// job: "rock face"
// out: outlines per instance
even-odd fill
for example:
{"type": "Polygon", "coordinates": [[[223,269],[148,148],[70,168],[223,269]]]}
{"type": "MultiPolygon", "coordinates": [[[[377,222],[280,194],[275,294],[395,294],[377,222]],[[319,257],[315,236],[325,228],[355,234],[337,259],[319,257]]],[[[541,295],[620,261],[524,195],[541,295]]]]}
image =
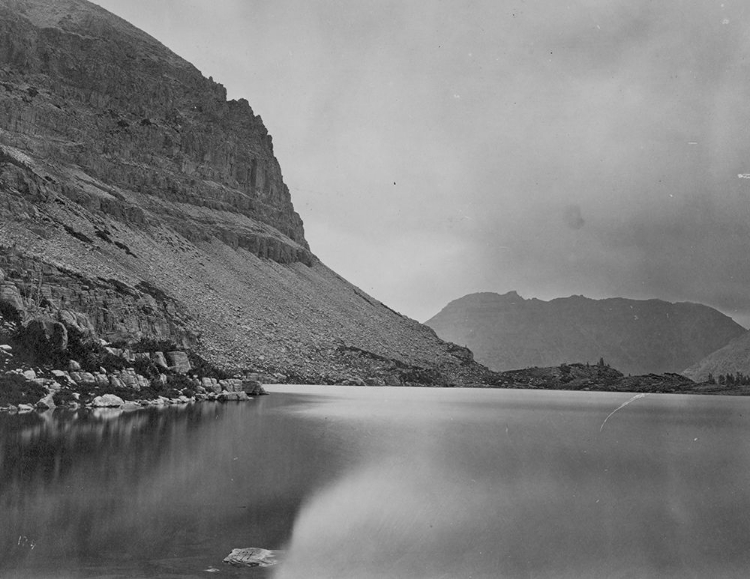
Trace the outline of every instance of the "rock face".
{"type": "Polygon", "coordinates": [[[526,300],[514,292],[503,295],[488,293],[471,294],[451,303],[426,323],[444,339],[467,346],[473,351],[478,361],[497,371],[538,366],[554,366],[567,362],[596,362],[602,357],[613,367],[626,373],[638,374],[679,372],[746,331],[727,316],[707,306],[688,303],[673,304],[657,300],[638,301],[618,298],[594,300],[579,296],[557,299],[547,302],[535,299],[526,300]]]}
{"type": "Polygon", "coordinates": [[[300,381],[370,380],[374,383],[481,383],[486,371],[435,336],[431,330],[388,309],[325,267],[309,250],[300,216],[295,212],[266,128],[245,100],[227,101],[225,89],[143,32],[86,0],[0,0],[0,312],[27,324],[32,318],[62,324],[68,331],[110,341],[164,340],[201,353],[207,360],[236,371],[251,369],[300,381]]]}

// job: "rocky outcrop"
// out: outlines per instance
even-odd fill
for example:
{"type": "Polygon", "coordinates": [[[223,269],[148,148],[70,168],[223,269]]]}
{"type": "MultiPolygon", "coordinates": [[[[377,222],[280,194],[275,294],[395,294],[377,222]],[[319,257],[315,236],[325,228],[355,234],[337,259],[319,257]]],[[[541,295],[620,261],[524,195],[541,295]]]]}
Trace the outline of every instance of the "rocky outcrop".
{"type": "Polygon", "coordinates": [[[241,567],[265,567],[274,565],[279,562],[279,558],[283,556],[284,552],[277,550],[271,550],[260,548],[239,548],[233,550],[222,562],[241,567]]]}
{"type": "Polygon", "coordinates": [[[264,124],[245,100],[227,101],[225,89],[143,32],[85,0],[0,0],[0,270],[0,310],[26,325],[33,318],[62,324],[71,335],[132,343],[142,339],[164,340],[194,351],[235,375],[249,370],[277,376],[280,381],[370,384],[482,384],[488,371],[471,360],[464,351],[443,343],[431,330],[391,310],[327,269],[310,251],[264,124]]]}
{"type": "Polygon", "coordinates": [[[25,321],[29,330],[29,340],[38,342],[38,347],[64,350],[68,327],[84,335],[96,335],[109,341],[140,338],[144,336],[173,341],[187,346],[196,342],[188,327],[188,320],[174,300],[145,283],[132,287],[116,279],[92,278],[63,267],[57,267],[23,255],[19,249],[7,248],[0,250],[0,266],[5,280],[0,290],[0,305],[12,316],[25,321]]]}
{"type": "Polygon", "coordinates": [[[689,303],[670,303],[658,300],[633,300],[618,298],[595,300],[579,296],[544,301],[536,299],[525,300],[514,291],[504,295],[489,293],[472,294],[451,302],[438,314],[426,322],[441,338],[470,347],[478,361],[497,371],[539,366],[544,367],[573,362],[596,363],[602,358],[622,372],[636,374],[678,372],[745,332],[743,328],[725,315],[707,306],[689,303]]]}

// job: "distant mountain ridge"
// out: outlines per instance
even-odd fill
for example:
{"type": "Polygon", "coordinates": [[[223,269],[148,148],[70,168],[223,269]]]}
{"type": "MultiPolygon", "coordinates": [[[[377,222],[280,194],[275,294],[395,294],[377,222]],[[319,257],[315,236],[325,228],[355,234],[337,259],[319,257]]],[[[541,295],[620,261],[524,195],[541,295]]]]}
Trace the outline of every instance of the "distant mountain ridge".
{"type": "Polygon", "coordinates": [[[575,296],[544,301],[537,299],[525,299],[514,291],[503,295],[492,293],[476,293],[465,296],[450,303],[438,314],[426,322],[441,338],[470,348],[478,361],[497,371],[537,366],[552,366],[567,362],[596,363],[601,357],[614,367],[626,373],[637,374],[679,372],[746,333],[745,329],[727,316],[708,306],[692,303],[671,303],[659,300],[636,300],[616,298],[598,300],[575,296]]]}

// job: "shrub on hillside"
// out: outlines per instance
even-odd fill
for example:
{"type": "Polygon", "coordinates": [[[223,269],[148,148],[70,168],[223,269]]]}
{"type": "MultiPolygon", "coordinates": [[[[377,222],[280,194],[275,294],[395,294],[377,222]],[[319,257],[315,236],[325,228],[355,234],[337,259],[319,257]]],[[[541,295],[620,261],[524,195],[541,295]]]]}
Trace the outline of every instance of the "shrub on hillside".
{"type": "Polygon", "coordinates": [[[22,375],[12,373],[0,376],[0,406],[24,404],[34,404],[47,394],[47,390],[42,386],[34,382],[26,380],[22,375]]]}
{"type": "Polygon", "coordinates": [[[191,366],[192,372],[202,377],[214,378],[218,380],[224,380],[232,377],[231,375],[217,366],[207,361],[199,355],[193,352],[186,352],[191,366]]]}
{"type": "Polygon", "coordinates": [[[58,391],[53,394],[53,399],[54,403],[58,406],[63,406],[74,403],[78,402],[78,397],[77,399],[72,390],[66,388],[58,391]]]}
{"type": "Polygon", "coordinates": [[[169,389],[173,389],[177,391],[181,391],[184,395],[189,396],[193,395],[197,393],[197,385],[189,378],[182,374],[172,374],[167,377],[167,386],[169,389]]]}
{"type": "Polygon", "coordinates": [[[152,380],[158,377],[161,371],[154,361],[150,359],[136,359],[133,364],[133,367],[136,373],[152,380]]]}

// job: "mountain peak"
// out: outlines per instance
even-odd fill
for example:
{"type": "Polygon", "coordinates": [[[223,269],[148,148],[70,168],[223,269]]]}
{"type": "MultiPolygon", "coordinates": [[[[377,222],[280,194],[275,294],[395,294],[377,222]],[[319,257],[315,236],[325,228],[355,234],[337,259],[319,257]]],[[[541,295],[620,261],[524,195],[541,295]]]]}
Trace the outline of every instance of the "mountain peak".
{"type": "Polygon", "coordinates": [[[501,296],[501,297],[507,300],[516,300],[525,301],[524,298],[519,295],[516,290],[512,290],[502,295],[501,296]]]}

